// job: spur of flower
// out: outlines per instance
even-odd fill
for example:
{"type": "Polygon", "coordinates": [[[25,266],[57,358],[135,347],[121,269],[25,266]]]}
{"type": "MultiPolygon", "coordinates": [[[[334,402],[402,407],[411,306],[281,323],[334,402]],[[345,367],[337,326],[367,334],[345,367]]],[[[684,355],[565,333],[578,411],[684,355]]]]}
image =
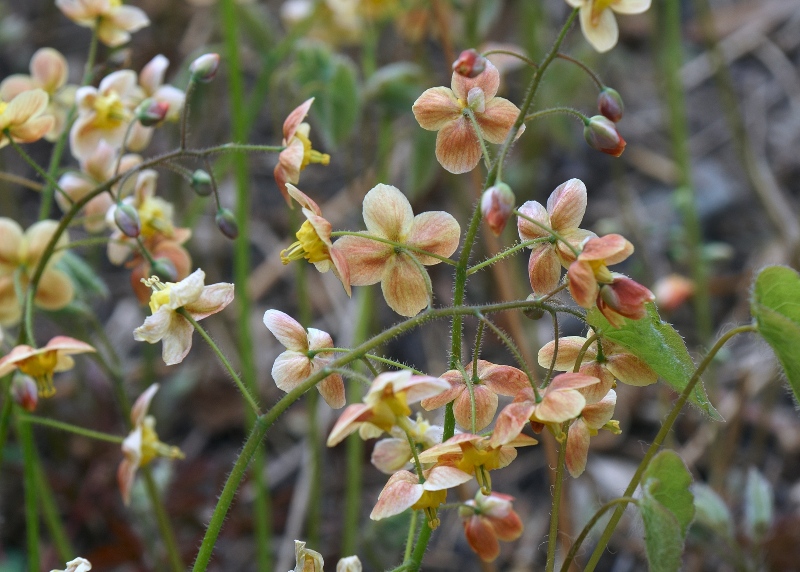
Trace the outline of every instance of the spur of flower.
{"type": "Polygon", "coordinates": [[[78,25],[95,29],[99,40],[110,48],[120,46],[130,41],[130,34],[149,25],[150,21],[142,10],[136,7],[123,5],[121,0],[56,0],[56,5],[67,17],[78,25]]]}
{"type": "Polygon", "coordinates": [[[8,103],[0,102],[0,148],[4,147],[9,144],[12,140],[17,143],[29,143],[39,140],[52,129],[56,122],[53,116],[45,113],[48,105],[48,95],[43,89],[33,89],[18,94],[8,103]]]}
{"type": "Polygon", "coordinates": [[[18,345],[0,360],[0,378],[13,371],[17,370],[35,379],[38,387],[38,392],[41,397],[52,397],[56,392],[53,382],[54,373],[70,370],[74,367],[74,360],[70,357],[71,355],[96,351],[94,347],[84,342],[65,336],[55,336],[44,347],[34,348],[28,345],[18,345]]]}
{"type": "Polygon", "coordinates": [[[571,476],[576,478],[584,472],[587,460],[590,438],[596,435],[600,429],[605,429],[617,434],[621,432],[617,421],[612,420],[616,402],[616,394],[615,390],[610,390],[603,399],[595,403],[589,404],[584,407],[579,416],[569,427],[566,445],[566,466],[571,476]]]}
{"type": "MultiPolygon", "coordinates": [[[[329,333],[314,328],[304,329],[302,325],[288,315],[280,311],[272,309],[265,312],[264,324],[287,350],[277,357],[272,368],[272,376],[278,388],[288,393],[315,372],[326,367],[334,358],[333,352],[321,351],[335,346],[329,333]]],[[[317,384],[317,388],[330,407],[337,409],[343,407],[346,403],[344,383],[340,374],[336,373],[327,377],[317,384]]]]}
{"type": "Polygon", "coordinates": [[[410,203],[403,193],[393,186],[378,184],[366,194],[363,203],[363,217],[367,228],[367,232],[341,237],[334,245],[342,252],[350,269],[350,283],[357,286],[374,284],[380,281],[382,291],[388,305],[397,313],[404,316],[414,316],[430,303],[430,279],[424,266],[437,264],[442,261],[434,256],[449,257],[458,247],[460,235],[460,226],[453,216],[443,211],[427,212],[414,216],[410,203]],[[420,250],[428,252],[436,256],[425,255],[420,250]]]}
{"type": "Polygon", "coordinates": [[[149,304],[152,315],[146,318],[144,324],[134,330],[134,340],[152,343],[163,342],[162,355],[164,362],[168,365],[180,363],[191,349],[194,326],[178,311],[182,309],[194,320],[198,321],[223,309],[234,300],[234,284],[222,283],[204,286],[205,273],[199,269],[178,283],[162,283],[156,275],[145,281],[146,285],[153,290],[149,304]]]}
{"type": "MultiPolygon", "coordinates": [[[[473,115],[484,139],[492,143],[502,144],[521,111],[510,101],[496,96],[500,81],[500,74],[496,67],[487,60],[484,71],[473,78],[466,77],[454,72],[451,79],[451,88],[437,87],[426,90],[413,104],[412,110],[420,126],[428,131],[438,131],[436,143],[436,156],[442,167],[453,173],[465,173],[475,168],[481,159],[481,143],[469,116],[473,115]]],[[[524,126],[517,136],[523,132],[524,126]]]]}
{"type": "Polygon", "coordinates": [[[371,463],[382,472],[391,474],[405,467],[414,458],[409,441],[409,436],[414,441],[415,445],[423,450],[431,448],[442,441],[443,426],[431,425],[418,412],[416,420],[409,418],[403,424],[404,430],[394,426],[390,431],[391,437],[382,439],[376,442],[371,457],[371,463]]]}
{"type": "Polygon", "coordinates": [[[123,441],[122,448],[124,459],[119,465],[117,475],[119,488],[125,505],[129,504],[132,485],[138,468],[147,465],[158,457],[164,457],[172,459],[183,459],[184,455],[178,447],[166,445],[160,441],[155,430],[155,418],[147,414],[150,404],[159,387],[159,384],[152,384],[136,401],[131,412],[131,422],[134,428],[123,441]]]}
{"type": "MultiPolygon", "coordinates": [[[[48,244],[57,230],[58,222],[51,220],[40,221],[34,224],[24,232],[18,223],[10,218],[0,217],[0,324],[5,325],[17,324],[21,316],[21,302],[17,298],[15,279],[23,289],[27,288],[48,244]]],[[[54,266],[61,257],[69,242],[68,234],[64,232],[59,238],[54,252],[50,257],[41,276],[34,298],[35,305],[47,310],[58,310],[68,305],[74,297],[74,288],[69,276],[54,266]]]]}
{"type": "MultiPolygon", "coordinates": [[[[513,397],[526,388],[530,387],[528,379],[524,372],[511,366],[499,365],[483,360],[478,360],[477,371],[473,374],[473,365],[471,361],[464,369],[466,375],[471,378],[472,390],[475,402],[475,420],[474,431],[480,431],[492,422],[498,406],[498,395],[513,397]]],[[[422,400],[420,404],[423,408],[430,411],[441,407],[453,401],[453,409],[457,423],[465,429],[472,429],[472,404],[466,380],[459,370],[449,370],[440,377],[452,385],[449,390],[434,397],[422,400]]]]}
{"type": "Polygon", "coordinates": [[[290,196],[290,192],[287,187],[287,182],[295,185],[299,183],[300,172],[313,163],[328,165],[330,161],[330,156],[313,149],[309,138],[310,126],[304,120],[315,98],[310,98],[295,109],[287,116],[283,126],[283,142],[284,150],[280,152],[278,163],[273,171],[276,182],[288,205],[293,208],[290,196]]]}
{"type": "Polygon", "coordinates": [[[566,0],[569,5],[579,9],[579,18],[583,35],[593,48],[599,52],[606,52],[617,44],[619,32],[617,23],[613,13],[626,14],[637,14],[642,13],[649,9],[652,0],[566,0]]]}
{"type": "Polygon", "coordinates": [[[356,430],[365,439],[378,436],[383,432],[391,432],[392,428],[407,421],[412,410],[407,405],[438,394],[448,389],[449,385],[446,381],[428,376],[414,375],[408,370],[381,373],[375,378],[361,404],[352,404],[345,409],[332,429],[327,441],[329,447],[334,446],[356,430]]]}
{"type": "Polygon", "coordinates": [[[306,219],[295,235],[298,240],[280,253],[282,263],[285,265],[294,260],[299,260],[304,258],[313,264],[319,272],[323,273],[331,270],[341,282],[347,294],[351,296],[351,283],[350,270],[345,256],[340,249],[334,246],[331,241],[331,223],[324,218],[317,203],[289,182],[286,187],[290,196],[301,205],[302,211],[306,219]]]}
{"type": "Polygon", "coordinates": [[[465,535],[470,546],[483,561],[492,562],[499,556],[500,550],[499,541],[511,542],[520,537],[524,528],[521,519],[513,509],[512,505],[513,497],[495,492],[485,495],[479,490],[474,499],[466,501],[458,510],[463,523],[465,535]]]}
{"type": "Polygon", "coordinates": [[[63,570],[51,570],[51,572],[87,572],[92,569],[92,565],[87,559],[79,557],[71,561],[66,563],[67,568],[63,570]]]}
{"type": "Polygon", "coordinates": [[[560,240],[556,239],[547,229],[551,229],[577,249],[586,238],[596,236],[592,232],[578,228],[585,213],[587,202],[586,186],[578,179],[570,179],[556,188],[548,199],[546,208],[537,201],[528,201],[519,208],[519,212],[539,224],[536,224],[522,217],[518,217],[518,231],[521,240],[550,239],[532,245],[528,268],[530,282],[534,293],[541,295],[551,292],[558,286],[561,275],[561,268],[567,268],[576,258],[572,248],[560,240]]]}

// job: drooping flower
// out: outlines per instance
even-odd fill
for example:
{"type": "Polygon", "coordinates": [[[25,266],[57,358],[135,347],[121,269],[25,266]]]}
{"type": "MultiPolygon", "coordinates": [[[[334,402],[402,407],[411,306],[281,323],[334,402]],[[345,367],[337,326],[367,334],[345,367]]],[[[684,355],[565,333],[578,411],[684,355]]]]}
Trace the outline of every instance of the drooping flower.
{"type": "Polygon", "coordinates": [[[406,421],[411,412],[408,404],[436,395],[448,389],[450,385],[442,379],[426,376],[414,375],[408,370],[381,373],[375,378],[361,404],[352,404],[345,409],[332,429],[327,441],[327,446],[335,446],[350,434],[358,430],[363,438],[375,437],[384,432],[389,432],[401,420],[406,421]]]}
{"type": "Polygon", "coordinates": [[[181,362],[191,349],[192,342],[193,326],[186,318],[177,311],[182,307],[196,322],[220,311],[234,300],[234,284],[222,283],[204,286],[205,273],[199,269],[178,283],[163,283],[155,276],[146,281],[148,286],[153,290],[149,303],[152,315],[146,318],[144,324],[134,330],[134,340],[152,343],[163,341],[162,356],[166,365],[173,365],[181,362]]]}
{"type": "Polygon", "coordinates": [[[516,199],[514,193],[507,184],[501,182],[492,186],[485,191],[481,198],[481,211],[483,218],[495,236],[499,236],[504,229],[511,215],[514,208],[516,199]]]}
{"type": "Polygon", "coordinates": [[[78,25],[95,29],[100,41],[110,47],[116,47],[127,43],[130,39],[130,34],[149,25],[150,21],[142,10],[136,7],[123,5],[121,0],[56,0],[56,4],[67,17],[78,25]]]}
{"type": "Polygon", "coordinates": [[[171,85],[164,83],[164,77],[170,61],[160,53],[144,66],[139,74],[139,85],[142,91],[142,99],[150,98],[159,103],[166,103],[168,107],[166,118],[169,121],[177,121],[180,117],[185,98],[185,92],[171,85]]]}
{"type": "Polygon", "coordinates": [[[295,109],[287,116],[283,126],[283,145],[285,149],[279,153],[279,161],[274,170],[274,175],[276,182],[288,205],[292,207],[290,192],[287,187],[287,182],[295,185],[299,183],[300,172],[313,163],[328,165],[330,161],[330,156],[313,149],[309,138],[310,128],[308,123],[303,122],[315,98],[310,98],[295,109]]]}
{"type": "MultiPolygon", "coordinates": [[[[17,298],[15,279],[18,279],[20,285],[23,290],[27,288],[49,242],[58,228],[58,222],[51,220],[39,221],[25,231],[12,219],[0,216],[0,325],[14,325],[20,320],[22,304],[17,298]]],[[[64,250],[70,241],[65,231],[59,238],[54,253],[49,259],[41,276],[34,299],[36,305],[47,310],[57,310],[65,307],[72,301],[75,291],[72,283],[67,274],[55,268],[55,264],[63,255],[64,250]]]]}
{"type": "Polygon", "coordinates": [[[11,140],[18,143],[30,143],[40,139],[53,128],[55,121],[52,115],[45,114],[48,104],[48,95],[43,89],[34,89],[28,91],[24,91],[15,96],[9,103],[0,102],[0,148],[4,147],[9,144],[11,140]]]}
{"type": "Polygon", "coordinates": [[[371,457],[372,464],[382,472],[391,474],[403,468],[412,460],[413,456],[408,437],[412,438],[416,446],[423,450],[428,449],[441,442],[443,433],[443,427],[430,424],[418,413],[416,421],[410,418],[403,423],[404,429],[393,427],[390,431],[392,437],[382,439],[375,443],[371,457]]]}
{"type": "Polygon", "coordinates": [[[337,562],[336,572],[362,572],[363,568],[358,556],[352,555],[354,556],[350,556],[342,558],[337,562]]]}
{"type": "MultiPolygon", "coordinates": [[[[439,87],[427,89],[417,100],[411,108],[421,128],[432,131],[438,131],[436,143],[436,158],[445,169],[453,173],[465,173],[475,168],[481,159],[481,143],[467,113],[472,112],[485,140],[498,144],[503,142],[521,111],[512,102],[500,97],[495,97],[499,87],[500,78],[498,69],[487,59],[484,71],[473,78],[466,77],[454,72],[451,81],[451,88],[439,87]]],[[[517,135],[523,133],[524,125],[517,135]]]]}
{"type": "Polygon", "coordinates": [[[130,281],[133,291],[140,303],[144,304],[149,300],[152,290],[143,284],[142,280],[155,274],[168,281],[178,281],[184,279],[190,274],[192,267],[191,257],[186,249],[182,245],[189,237],[190,229],[176,229],[176,231],[187,231],[185,232],[176,232],[173,238],[167,238],[159,234],[144,240],[144,244],[157,266],[153,267],[148,259],[139,251],[134,251],[133,257],[124,265],[131,270],[130,281]]]}
{"type": "Polygon", "coordinates": [[[322,273],[331,270],[342,283],[349,297],[351,293],[351,282],[350,271],[346,258],[339,248],[334,246],[331,241],[331,224],[324,218],[317,203],[290,183],[286,185],[289,195],[300,204],[306,220],[296,233],[297,241],[281,252],[281,261],[285,265],[294,260],[305,259],[314,264],[317,270],[322,273]]]}
{"type": "Polygon", "coordinates": [[[612,421],[616,400],[616,392],[611,389],[601,401],[585,406],[579,416],[569,427],[566,448],[566,466],[571,476],[576,478],[584,472],[587,460],[590,437],[597,435],[598,431],[604,428],[616,434],[620,433],[618,421],[612,421]]]}
{"type": "Polygon", "coordinates": [[[459,509],[459,515],[462,520],[466,537],[470,546],[483,561],[492,562],[499,556],[500,550],[499,541],[510,542],[520,537],[524,528],[521,520],[512,507],[513,497],[496,492],[486,495],[478,491],[474,499],[466,501],[459,509]]]}
{"type": "Polygon", "coordinates": [[[89,561],[84,558],[79,557],[71,561],[66,563],[67,568],[64,570],[51,570],[51,572],[88,572],[92,569],[92,565],[89,561]]]}
{"type": "MultiPolygon", "coordinates": [[[[317,371],[327,366],[334,358],[334,353],[321,351],[334,346],[331,336],[326,332],[313,328],[306,329],[299,323],[288,315],[280,311],[272,309],[266,311],[263,321],[266,326],[287,350],[277,357],[272,368],[272,376],[278,388],[287,393],[295,388],[301,382],[317,371]]],[[[335,409],[343,407],[346,403],[344,383],[340,374],[334,373],[317,384],[318,390],[328,404],[335,409]]]]}
{"type": "Polygon", "coordinates": [[[620,134],[614,122],[602,115],[598,115],[584,120],[584,138],[588,145],[592,148],[615,157],[619,157],[623,153],[626,146],[626,142],[620,134]]]}
{"type": "MultiPolygon", "coordinates": [[[[464,369],[465,373],[472,378],[473,392],[476,408],[475,431],[480,431],[489,425],[492,421],[498,405],[498,395],[514,397],[522,390],[530,387],[526,374],[520,370],[510,366],[494,364],[484,360],[478,360],[477,372],[473,375],[473,362],[468,363],[464,369]]],[[[435,410],[454,400],[453,410],[458,424],[465,429],[472,430],[472,411],[470,394],[466,381],[459,370],[449,370],[440,377],[445,380],[452,386],[449,390],[437,396],[420,401],[421,406],[427,410],[435,410]]]]}
{"type": "Polygon", "coordinates": [[[587,202],[586,186],[578,179],[570,179],[556,188],[548,199],[546,208],[536,201],[528,201],[519,208],[520,213],[538,222],[540,226],[522,217],[518,217],[518,231],[522,241],[551,238],[550,240],[532,245],[528,268],[531,287],[538,296],[546,294],[557,288],[561,275],[561,268],[567,268],[576,258],[571,248],[560,240],[556,240],[546,229],[552,229],[576,248],[586,239],[595,235],[590,231],[578,228],[585,213],[587,202]]]}
{"type": "Polygon", "coordinates": [[[579,16],[582,31],[584,36],[593,48],[599,52],[606,52],[615,46],[618,40],[619,30],[613,11],[622,14],[637,14],[645,12],[650,6],[652,0],[566,0],[570,6],[580,9],[579,16]]]}
{"type": "Polygon", "coordinates": [[[363,236],[344,236],[334,244],[344,256],[350,269],[350,281],[353,286],[370,285],[379,282],[386,302],[397,313],[404,316],[414,316],[430,303],[429,277],[423,266],[438,264],[441,260],[417,251],[420,249],[442,257],[448,257],[459,247],[460,227],[454,217],[443,211],[427,212],[414,216],[410,203],[403,193],[393,186],[378,184],[366,194],[363,203],[363,216],[367,229],[363,236]],[[409,248],[380,241],[387,240],[409,248]]]}
{"type": "Polygon", "coordinates": [[[18,345],[0,360],[0,378],[17,369],[23,373],[35,379],[40,397],[52,397],[56,391],[52,381],[54,373],[70,370],[74,367],[74,360],[70,357],[71,355],[96,351],[94,347],[84,342],[65,336],[55,336],[44,347],[36,348],[26,345],[18,345]]]}
{"type": "Polygon", "coordinates": [[[322,556],[319,552],[306,548],[306,542],[295,540],[296,565],[293,572],[323,572],[324,560],[322,556]]]}
{"type": "Polygon", "coordinates": [[[136,473],[139,467],[147,465],[159,456],[171,459],[183,459],[184,455],[178,447],[166,445],[160,441],[155,430],[155,419],[147,413],[151,402],[159,387],[159,384],[152,384],[136,401],[131,412],[131,421],[133,429],[123,442],[122,447],[124,458],[118,468],[117,477],[120,490],[125,505],[129,504],[131,490],[136,473]]]}

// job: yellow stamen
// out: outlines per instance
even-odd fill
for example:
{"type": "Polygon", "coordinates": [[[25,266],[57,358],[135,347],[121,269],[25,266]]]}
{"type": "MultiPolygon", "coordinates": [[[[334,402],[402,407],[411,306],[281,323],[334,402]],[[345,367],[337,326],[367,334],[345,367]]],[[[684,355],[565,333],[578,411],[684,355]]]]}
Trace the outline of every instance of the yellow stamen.
{"type": "Polygon", "coordinates": [[[311,163],[321,164],[327,166],[330,161],[330,155],[322,153],[316,150],[312,149],[312,145],[310,139],[302,133],[298,131],[294,136],[303,143],[304,151],[303,160],[300,166],[301,171],[305,169],[311,163]]]}
{"type": "Polygon", "coordinates": [[[612,274],[607,267],[605,260],[593,260],[588,262],[592,268],[595,278],[597,282],[602,283],[609,284],[613,282],[613,278],[612,274]]]}
{"type": "Polygon", "coordinates": [[[112,129],[120,125],[127,120],[129,115],[119,95],[112,90],[108,95],[98,95],[95,100],[94,105],[96,116],[93,123],[94,127],[101,129],[112,129]]]}
{"type": "Polygon", "coordinates": [[[182,459],[186,456],[178,447],[166,445],[160,441],[155,430],[155,421],[151,416],[147,416],[142,425],[142,435],[141,456],[140,465],[144,466],[148,464],[157,457],[164,457],[174,459],[182,459]]]}
{"type": "Polygon", "coordinates": [[[0,115],[5,112],[6,108],[8,107],[8,103],[0,101],[0,115]]]}
{"type": "Polygon", "coordinates": [[[141,233],[145,238],[149,238],[155,235],[161,234],[171,238],[175,232],[171,221],[172,217],[172,206],[166,201],[157,197],[152,197],[147,199],[138,207],[137,211],[139,215],[141,227],[141,233]]]}
{"type": "Polygon", "coordinates": [[[142,283],[153,290],[149,303],[149,306],[153,315],[162,306],[169,302],[170,294],[170,290],[174,283],[162,283],[157,276],[153,276],[148,279],[141,279],[142,283]]]}
{"type": "Polygon", "coordinates": [[[50,351],[32,356],[18,363],[18,369],[24,373],[34,378],[37,383],[39,395],[46,398],[51,397],[56,393],[53,383],[53,375],[58,359],[57,351],[50,351]]]}
{"type": "Polygon", "coordinates": [[[298,240],[289,247],[281,252],[281,261],[285,265],[294,260],[299,260],[303,258],[312,263],[320,262],[331,259],[329,254],[328,247],[319,236],[310,221],[306,220],[301,226],[296,235],[298,240]]]}

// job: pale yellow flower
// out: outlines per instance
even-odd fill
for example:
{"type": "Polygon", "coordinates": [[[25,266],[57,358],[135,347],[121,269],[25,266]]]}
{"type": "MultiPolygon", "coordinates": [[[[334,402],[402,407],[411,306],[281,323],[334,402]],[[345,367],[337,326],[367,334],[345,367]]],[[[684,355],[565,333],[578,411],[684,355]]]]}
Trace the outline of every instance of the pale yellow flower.
{"type": "Polygon", "coordinates": [[[92,566],[90,562],[84,558],[79,557],[71,561],[66,563],[67,568],[64,570],[51,570],[51,572],[87,572],[91,570],[92,566]]]}
{"type": "Polygon", "coordinates": [[[123,5],[121,0],[56,0],[56,4],[67,17],[77,24],[86,27],[96,29],[100,41],[110,47],[116,47],[127,43],[130,39],[130,34],[149,25],[150,21],[145,13],[137,7],[123,5]]]}
{"type": "Polygon", "coordinates": [[[44,114],[48,104],[48,95],[43,89],[34,89],[29,91],[25,91],[17,95],[8,103],[0,102],[0,148],[10,144],[9,136],[15,143],[30,143],[40,139],[51,130],[55,122],[53,116],[44,114]]]}
{"type": "Polygon", "coordinates": [[[618,26],[613,12],[621,14],[637,14],[645,12],[650,6],[652,0],[565,0],[570,6],[580,9],[579,16],[582,31],[587,41],[599,52],[606,52],[615,46],[618,40],[618,26]]]}

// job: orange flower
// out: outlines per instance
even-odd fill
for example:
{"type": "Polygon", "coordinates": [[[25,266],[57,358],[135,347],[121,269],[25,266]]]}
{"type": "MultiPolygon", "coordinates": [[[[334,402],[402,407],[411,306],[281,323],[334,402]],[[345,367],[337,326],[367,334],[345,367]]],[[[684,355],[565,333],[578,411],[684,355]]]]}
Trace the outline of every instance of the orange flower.
{"type": "Polygon", "coordinates": [[[36,348],[26,345],[19,345],[13,348],[10,353],[0,359],[0,378],[17,369],[23,373],[32,377],[36,380],[40,397],[52,397],[56,391],[53,384],[53,373],[65,371],[74,368],[74,361],[69,355],[97,351],[93,347],[79,340],[64,336],[58,336],[51,339],[44,348],[36,348]]]}
{"type": "Polygon", "coordinates": [[[610,390],[602,400],[585,406],[579,416],[569,427],[566,445],[566,466],[571,476],[575,479],[584,472],[587,460],[590,438],[596,435],[600,429],[606,429],[616,434],[620,434],[619,423],[611,419],[613,415],[616,403],[616,394],[614,390],[610,390]]]}
{"type": "MultiPolygon", "coordinates": [[[[417,99],[412,108],[415,117],[422,128],[431,131],[438,131],[436,145],[436,158],[445,169],[453,173],[465,173],[475,168],[481,159],[481,144],[467,113],[473,112],[484,139],[492,143],[502,143],[519,115],[520,110],[511,102],[501,97],[495,97],[499,87],[500,78],[498,69],[488,60],[484,71],[473,78],[466,77],[454,72],[451,79],[451,88],[439,87],[428,89],[417,99]]],[[[525,125],[517,134],[521,136],[525,125]]]]}
{"type": "Polygon", "coordinates": [[[417,447],[425,450],[441,442],[443,433],[443,427],[429,424],[418,413],[416,421],[410,418],[402,422],[403,428],[395,427],[390,430],[392,437],[379,440],[375,443],[371,457],[371,463],[379,470],[387,474],[392,474],[407,465],[413,459],[413,455],[408,437],[409,435],[417,447]]]}
{"type": "Polygon", "coordinates": [[[48,105],[48,95],[43,89],[34,89],[17,94],[9,103],[0,102],[0,148],[10,144],[9,136],[16,143],[30,143],[40,139],[54,127],[55,119],[50,115],[43,115],[48,105]]]}
{"type": "Polygon", "coordinates": [[[500,548],[498,540],[509,542],[515,540],[521,536],[524,527],[519,517],[512,507],[513,497],[496,492],[486,495],[479,491],[473,500],[466,501],[459,509],[459,515],[462,519],[466,538],[470,546],[484,562],[492,562],[499,556],[500,548]]]}

